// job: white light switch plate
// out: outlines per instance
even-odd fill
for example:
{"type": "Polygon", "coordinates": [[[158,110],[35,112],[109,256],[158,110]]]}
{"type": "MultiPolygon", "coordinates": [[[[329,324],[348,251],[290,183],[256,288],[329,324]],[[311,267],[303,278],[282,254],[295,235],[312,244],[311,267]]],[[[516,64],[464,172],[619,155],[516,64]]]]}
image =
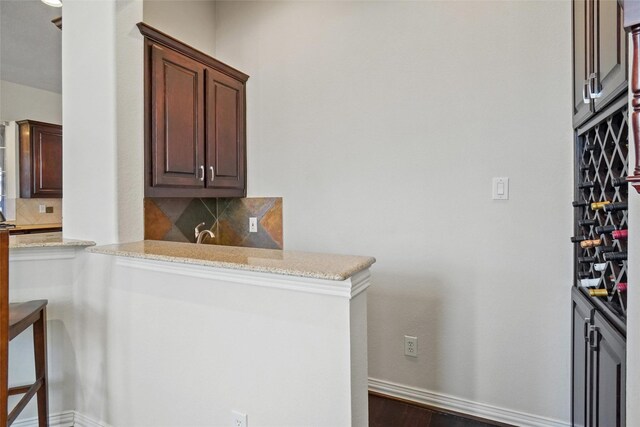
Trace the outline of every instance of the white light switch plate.
{"type": "Polygon", "coordinates": [[[492,187],[492,200],[509,200],[509,177],[494,177],[492,187]]]}

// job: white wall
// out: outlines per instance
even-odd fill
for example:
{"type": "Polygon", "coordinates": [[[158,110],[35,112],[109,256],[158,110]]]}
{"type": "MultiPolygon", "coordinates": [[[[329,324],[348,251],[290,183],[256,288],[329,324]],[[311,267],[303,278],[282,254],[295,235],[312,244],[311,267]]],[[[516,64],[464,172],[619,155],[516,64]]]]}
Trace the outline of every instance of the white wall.
{"type": "Polygon", "coordinates": [[[159,30],[212,56],[215,51],[215,31],[214,27],[215,17],[215,1],[211,0],[144,0],[143,16],[144,22],[159,30]]]}
{"type": "Polygon", "coordinates": [[[248,74],[248,187],[250,196],[278,195],[284,197],[285,248],[369,255],[377,257],[369,297],[369,371],[370,377],[562,421],[569,421],[570,373],[571,199],[572,165],[570,2],[218,2],[216,12],[216,57],[248,74]],[[510,176],[511,200],[491,201],[491,177],[510,176]],[[414,359],[403,356],[404,334],[419,337],[419,357],[414,359]]]}
{"type": "Polygon", "coordinates": [[[143,144],[142,37],[134,24],[142,19],[142,0],[102,0],[98,1],[68,0],[64,4],[63,59],[63,98],[65,141],[63,172],[65,200],[63,208],[63,227],[65,236],[95,241],[99,243],[111,243],[121,240],[137,240],[142,238],[143,198],[143,144]]]}
{"type": "Polygon", "coordinates": [[[62,94],[31,87],[3,80],[0,80],[0,121],[14,121],[28,119],[57,124],[62,124],[62,94]]]}

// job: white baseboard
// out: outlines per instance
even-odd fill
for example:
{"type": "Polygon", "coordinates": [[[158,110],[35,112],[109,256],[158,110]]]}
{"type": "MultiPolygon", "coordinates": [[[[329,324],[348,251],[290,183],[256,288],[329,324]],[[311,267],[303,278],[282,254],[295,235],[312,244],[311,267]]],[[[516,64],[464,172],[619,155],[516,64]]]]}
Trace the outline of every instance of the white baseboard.
{"type": "Polygon", "coordinates": [[[101,421],[97,421],[87,416],[76,411],[74,411],[74,427],[110,427],[109,425],[101,421]]]}
{"type": "Polygon", "coordinates": [[[422,389],[373,378],[369,378],[369,390],[375,392],[449,411],[461,413],[522,427],[570,427],[569,423],[562,421],[480,403],[422,389]]]}
{"type": "MultiPolygon", "coordinates": [[[[51,414],[49,416],[49,427],[74,427],[74,411],[66,411],[61,413],[51,414]]],[[[19,419],[15,421],[12,425],[12,427],[38,427],[38,422],[37,417],[31,417],[29,418],[19,419]]]]}
{"type": "MultiPolygon", "coordinates": [[[[49,415],[49,427],[109,427],[108,425],[94,420],[76,411],[65,411],[65,412],[49,415]]],[[[38,427],[38,422],[37,417],[30,417],[32,418],[18,419],[12,425],[12,427],[38,427]]]]}

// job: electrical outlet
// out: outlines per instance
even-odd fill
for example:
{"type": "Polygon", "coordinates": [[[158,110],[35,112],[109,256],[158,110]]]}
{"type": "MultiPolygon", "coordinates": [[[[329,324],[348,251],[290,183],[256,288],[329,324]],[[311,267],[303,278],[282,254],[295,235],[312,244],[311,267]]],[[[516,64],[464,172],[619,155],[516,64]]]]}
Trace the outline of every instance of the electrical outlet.
{"type": "Polygon", "coordinates": [[[39,207],[39,213],[46,213],[46,205],[42,204],[40,204],[39,207]]]}
{"type": "Polygon", "coordinates": [[[405,335],[404,338],[404,354],[407,356],[413,357],[417,357],[418,353],[418,341],[417,337],[413,336],[409,336],[405,335]]]}
{"type": "Polygon", "coordinates": [[[247,420],[247,414],[242,413],[237,411],[232,411],[232,427],[248,427],[247,420]]]}
{"type": "Polygon", "coordinates": [[[249,220],[249,231],[253,233],[257,232],[257,218],[255,217],[250,217],[249,220]]]}

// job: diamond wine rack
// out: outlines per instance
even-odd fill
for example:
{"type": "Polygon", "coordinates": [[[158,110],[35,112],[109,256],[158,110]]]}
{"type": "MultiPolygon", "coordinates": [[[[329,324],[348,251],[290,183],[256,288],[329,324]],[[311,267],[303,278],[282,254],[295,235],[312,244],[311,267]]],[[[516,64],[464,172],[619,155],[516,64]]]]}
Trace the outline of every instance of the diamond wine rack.
{"type": "Polygon", "coordinates": [[[627,263],[626,259],[627,243],[625,238],[614,238],[612,230],[627,230],[628,214],[626,207],[628,196],[628,185],[625,179],[628,174],[628,111],[625,107],[589,129],[577,137],[576,144],[575,221],[574,227],[575,253],[575,285],[587,288],[594,299],[599,299],[616,316],[622,321],[626,321],[627,298],[626,294],[627,274],[627,263]],[[598,291],[602,296],[594,296],[598,291]]]}

